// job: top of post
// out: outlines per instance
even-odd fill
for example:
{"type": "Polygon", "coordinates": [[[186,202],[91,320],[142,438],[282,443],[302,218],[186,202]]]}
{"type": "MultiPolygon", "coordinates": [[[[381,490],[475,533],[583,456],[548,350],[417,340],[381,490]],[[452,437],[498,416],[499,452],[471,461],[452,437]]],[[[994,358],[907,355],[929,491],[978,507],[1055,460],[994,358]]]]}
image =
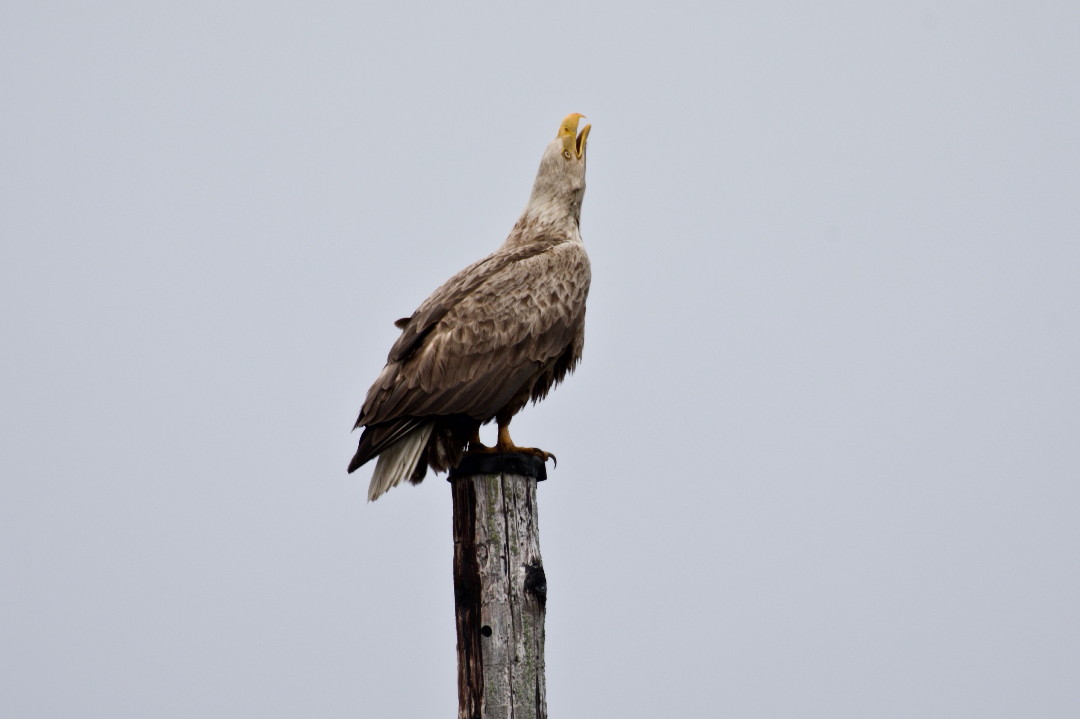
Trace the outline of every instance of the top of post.
{"type": "Polygon", "coordinates": [[[502,474],[511,474],[533,478],[537,481],[543,481],[547,478],[545,462],[541,458],[534,455],[521,453],[473,453],[464,455],[459,465],[449,471],[448,482],[458,478],[479,475],[502,474]]]}

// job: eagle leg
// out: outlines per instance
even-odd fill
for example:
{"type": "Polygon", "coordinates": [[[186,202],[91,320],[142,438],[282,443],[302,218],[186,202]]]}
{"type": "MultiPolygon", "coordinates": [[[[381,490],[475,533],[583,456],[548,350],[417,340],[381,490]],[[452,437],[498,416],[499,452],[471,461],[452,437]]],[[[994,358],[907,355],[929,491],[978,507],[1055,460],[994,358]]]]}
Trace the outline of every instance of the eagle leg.
{"type": "Polygon", "coordinates": [[[554,454],[538,448],[516,446],[511,438],[508,430],[509,420],[504,423],[498,420],[498,432],[496,444],[491,447],[484,445],[480,440],[480,433],[478,428],[469,442],[466,450],[468,454],[520,453],[538,457],[545,462],[550,458],[557,467],[557,459],[554,454]]]}
{"type": "Polygon", "coordinates": [[[479,425],[477,427],[469,441],[467,448],[467,453],[489,453],[495,451],[494,449],[485,445],[481,442],[479,425]]]}
{"type": "Polygon", "coordinates": [[[508,427],[509,425],[509,419],[505,422],[497,419],[498,427],[497,441],[493,451],[501,453],[520,453],[535,456],[545,462],[550,458],[557,467],[557,460],[554,454],[538,448],[516,446],[510,436],[508,427]]]}

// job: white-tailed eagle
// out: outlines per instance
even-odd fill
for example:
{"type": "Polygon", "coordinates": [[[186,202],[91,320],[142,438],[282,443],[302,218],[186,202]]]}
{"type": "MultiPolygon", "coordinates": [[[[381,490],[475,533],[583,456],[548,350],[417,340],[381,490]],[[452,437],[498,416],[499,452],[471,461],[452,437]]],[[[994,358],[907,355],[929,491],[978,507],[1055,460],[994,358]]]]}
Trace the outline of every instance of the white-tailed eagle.
{"type": "Polygon", "coordinates": [[[420,483],[429,468],[442,472],[457,466],[465,452],[524,452],[546,459],[552,456],[543,450],[514,446],[507,429],[512,417],[531,400],[539,401],[579,363],[583,348],[586,299],[590,284],[590,266],[578,227],[585,186],[586,144],[591,124],[577,132],[582,115],[574,113],[563,119],[555,139],[545,149],[529,201],[505,242],[493,254],[463,269],[438,288],[411,316],[397,321],[401,334],[390,351],[386,365],[369,390],[355,426],[364,428],[349,473],[378,456],[367,497],[372,501],[404,480],[420,483]],[[479,444],[479,427],[494,419],[498,426],[497,444],[491,448],[479,444]]]}

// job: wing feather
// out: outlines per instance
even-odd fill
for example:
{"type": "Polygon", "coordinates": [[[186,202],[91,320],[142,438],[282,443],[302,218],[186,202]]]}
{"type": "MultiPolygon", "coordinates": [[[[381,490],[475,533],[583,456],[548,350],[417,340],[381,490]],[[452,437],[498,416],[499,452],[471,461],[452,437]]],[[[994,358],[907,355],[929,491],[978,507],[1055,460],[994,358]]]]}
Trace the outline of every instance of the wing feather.
{"type": "MultiPolygon", "coordinates": [[[[372,425],[408,417],[463,414],[482,420],[490,419],[545,367],[560,362],[570,347],[579,356],[586,300],[590,278],[589,263],[583,247],[578,242],[550,240],[495,253],[458,273],[428,298],[407,321],[388,358],[388,363],[368,394],[357,424],[372,425]]],[[[577,361],[573,356],[564,365],[556,381],[577,361]]]]}

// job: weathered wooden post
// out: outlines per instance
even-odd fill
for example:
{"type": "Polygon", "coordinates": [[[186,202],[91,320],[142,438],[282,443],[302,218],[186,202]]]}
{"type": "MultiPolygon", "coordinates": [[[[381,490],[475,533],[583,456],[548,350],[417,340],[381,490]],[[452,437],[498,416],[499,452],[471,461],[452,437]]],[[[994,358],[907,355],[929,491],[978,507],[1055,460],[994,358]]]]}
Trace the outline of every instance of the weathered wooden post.
{"type": "Polygon", "coordinates": [[[536,502],[537,482],[547,478],[544,462],[527,454],[467,454],[458,468],[450,472],[453,498],[454,574],[457,632],[459,719],[547,719],[544,667],[544,627],[546,596],[546,579],[540,554],[536,502]]]}

